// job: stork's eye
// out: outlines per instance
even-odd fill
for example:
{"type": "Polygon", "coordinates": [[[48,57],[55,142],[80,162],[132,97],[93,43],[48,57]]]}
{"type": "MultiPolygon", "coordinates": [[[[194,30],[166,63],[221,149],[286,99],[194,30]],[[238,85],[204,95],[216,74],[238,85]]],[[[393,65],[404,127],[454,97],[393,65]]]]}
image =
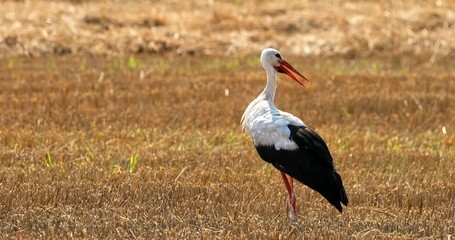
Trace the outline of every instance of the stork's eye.
{"type": "Polygon", "coordinates": [[[280,59],[282,59],[282,56],[278,53],[274,55],[276,56],[276,57],[280,59]]]}

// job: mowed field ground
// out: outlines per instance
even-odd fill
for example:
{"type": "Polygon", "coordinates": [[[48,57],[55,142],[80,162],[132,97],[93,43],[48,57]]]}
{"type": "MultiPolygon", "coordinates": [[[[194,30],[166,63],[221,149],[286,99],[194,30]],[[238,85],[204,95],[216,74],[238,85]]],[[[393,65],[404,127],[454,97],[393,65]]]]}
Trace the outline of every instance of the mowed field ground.
{"type": "Polygon", "coordinates": [[[33,239],[37,238],[234,239],[453,239],[455,232],[455,73],[455,5],[453,1],[438,1],[416,4],[412,1],[293,1],[289,3],[224,1],[159,1],[155,3],[143,1],[121,3],[113,1],[23,2],[4,2],[0,7],[0,64],[0,238],[33,239]],[[242,131],[239,122],[245,108],[262,90],[265,84],[265,74],[259,61],[260,49],[273,46],[311,81],[306,89],[282,75],[276,98],[277,107],[296,115],[323,137],[331,150],[336,168],[342,177],[350,203],[341,215],[319,195],[301,184],[296,184],[298,221],[291,223],[288,218],[287,193],[278,171],[259,158],[248,135],[242,131]]]}

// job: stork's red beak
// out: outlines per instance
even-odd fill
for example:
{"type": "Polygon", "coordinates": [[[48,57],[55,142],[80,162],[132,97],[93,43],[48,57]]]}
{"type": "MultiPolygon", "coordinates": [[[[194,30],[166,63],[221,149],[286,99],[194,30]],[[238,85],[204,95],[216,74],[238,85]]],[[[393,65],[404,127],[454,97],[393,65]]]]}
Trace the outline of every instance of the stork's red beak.
{"type": "Polygon", "coordinates": [[[302,78],[307,81],[310,81],[299,72],[291,65],[283,59],[284,60],[279,60],[280,65],[274,67],[276,71],[287,74],[290,77],[298,83],[303,86],[306,87],[299,79],[292,74],[293,71],[295,73],[302,78]]]}

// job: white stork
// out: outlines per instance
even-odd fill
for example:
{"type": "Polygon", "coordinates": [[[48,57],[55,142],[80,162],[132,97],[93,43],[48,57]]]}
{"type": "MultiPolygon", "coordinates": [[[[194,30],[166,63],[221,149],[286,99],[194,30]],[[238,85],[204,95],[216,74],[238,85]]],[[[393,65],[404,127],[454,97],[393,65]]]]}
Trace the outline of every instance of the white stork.
{"type": "Polygon", "coordinates": [[[294,178],[318,192],[328,200],[338,211],[342,212],[341,202],[347,207],[348,199],[341,178],[334,167],[331,155],[325,142],[317,133],[306,126],[303,121],[289,113],[282,111],[275,107],[274,100],[277,84],[277,72],[286,74],[302,86],[305,85],[290,72],[292,71],[305,80],[309,81],[283,58],[279,51],[268,47],[262,51],[260,59],[267,74],[267,83],[265,88],[258,97],[249,104],[244,113],[241,120],[243,128],[251,135],[256,149],[262,159],[271,164],[280,171],[289,195],[289,205],[290,211],[289,216],[291,220],[295,220],[296,200],[293,183],[294,178]]]}

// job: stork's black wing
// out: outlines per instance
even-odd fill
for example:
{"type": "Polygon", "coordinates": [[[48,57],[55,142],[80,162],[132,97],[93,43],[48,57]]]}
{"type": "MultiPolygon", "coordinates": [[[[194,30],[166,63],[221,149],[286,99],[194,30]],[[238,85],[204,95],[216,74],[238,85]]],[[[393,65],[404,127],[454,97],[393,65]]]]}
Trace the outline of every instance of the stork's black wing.
{"type": "Polygon", "coordinates": [[[295,150],[277,150],[272,146],[255,146],[262,159],[273,164],[278,169],[318,192],[322,195],[334,206],[342,213],[342,208],[341,203],[348,205],[348,199],[340,176],[334,168],[332,158],[327,146],[321,137],[312,130],[305,126],[301,126],[287,125],[291,131],[291,139],[300,147],[295,150]]]}

